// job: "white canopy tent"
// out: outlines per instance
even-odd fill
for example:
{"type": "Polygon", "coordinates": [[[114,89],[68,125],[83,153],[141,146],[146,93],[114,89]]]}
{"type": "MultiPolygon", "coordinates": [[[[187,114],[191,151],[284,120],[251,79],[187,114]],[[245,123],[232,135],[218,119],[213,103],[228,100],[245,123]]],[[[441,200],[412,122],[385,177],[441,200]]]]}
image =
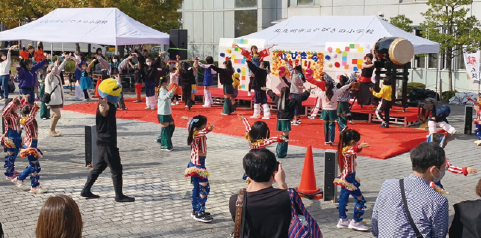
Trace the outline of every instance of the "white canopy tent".
{"type": "Polygon", "coordinates": [[[306,50],[325,50],[326,42],[351,42],[368,43],[372,47],[376,41],[383,37],[400,37],[409,40],[414,46],[415,54],[434,53],[439,53],[440,47],[438,43],[416,36],[410,33],[406,32],[375,16],[295,16],[263,30],[238,38],[247,39],[265,40],[265,46],[276,45],[273,49],[306,50]]]}
{"type": "Polygon", "coordinates": [[[133,19],[116,8],[59,8],[40,18],[34,21],[19,27],[6,31],[0,32],[0,41],[26,40],[47,42],[54,43],[89,43],[105,45],[113,45],[117,46],[124,45],[153,44],[169,44],[169,34],[164,33],[151,28],[133,19]]]}

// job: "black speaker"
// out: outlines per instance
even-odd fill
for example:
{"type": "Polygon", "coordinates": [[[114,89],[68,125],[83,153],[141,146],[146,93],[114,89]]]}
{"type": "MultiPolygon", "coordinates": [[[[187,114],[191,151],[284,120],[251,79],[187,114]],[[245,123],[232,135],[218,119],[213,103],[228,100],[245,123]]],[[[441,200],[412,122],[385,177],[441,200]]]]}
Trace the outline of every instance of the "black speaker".
{"type": "Polygon", "coordinates": [[[92,125],[90,126],[85,126],[85,157],[86,165],[90,164],[94,165],[97,163],[98,159],[97,135],[96,126],[97,125],[92,125]]]}
{"type": "Polygon", "coordinates": [[[332,201],[330,200],[336,201],[337,199],[337,187],[333,184],[334,180],[337,176],[338,165],[337,161],[338,157],[338,152],[335,150],[326,150],[325,152],[325,156],[324,187],[324,201],[332,201]]]}
{"type": "Polygon", "coordinates": [[[464,134],[472,135],[473,116],[473,106],[468,105],[466,106],[465,107],[465,119],[464,130],[464,134]]]}
{"type": "Polygon", "coordinates": [[[181,60],[183,60],[187,59],[188,37],[188,31],[186,30],[172,29],[170,31],[170,43],[169,47],[170,49],[168,51],[170,56],[170,60],[176,60],[176,55],[180,56],[181,60]]]}

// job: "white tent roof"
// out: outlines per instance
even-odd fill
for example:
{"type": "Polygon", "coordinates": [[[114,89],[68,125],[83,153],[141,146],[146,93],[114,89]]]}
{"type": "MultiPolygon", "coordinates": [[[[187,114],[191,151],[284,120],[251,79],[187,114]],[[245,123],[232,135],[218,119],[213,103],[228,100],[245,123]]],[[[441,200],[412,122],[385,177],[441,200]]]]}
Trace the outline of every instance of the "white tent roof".
{"type": "Polygon", "coordinates": [[[325,50],[325,46],[326,42],[352,42],[367,43],[373,46],[376,41],[383,37],[399,37],[407,39],[414,45],[415,50],[415,54],[432,53],[438,53],[440,47],[438,43],[419,37],[404,31],[392,25],[376,16],[295,16],[263,30],[238,38],[247,39],[257,39],[266,41],[266,46],[277,44],[273,49],[306,50],[325,50]]]}
{"type": "Polygon", "coordinates": [[[116,8],[59,8],[36,20],[25,25],[6,31],[0,32],[0,41],[19,40],[41,41],[55,43],[90,43],[106,45],[122,45],[145,44],[169,44],[169,35],[151,28],[133,19],[116,8]]]}

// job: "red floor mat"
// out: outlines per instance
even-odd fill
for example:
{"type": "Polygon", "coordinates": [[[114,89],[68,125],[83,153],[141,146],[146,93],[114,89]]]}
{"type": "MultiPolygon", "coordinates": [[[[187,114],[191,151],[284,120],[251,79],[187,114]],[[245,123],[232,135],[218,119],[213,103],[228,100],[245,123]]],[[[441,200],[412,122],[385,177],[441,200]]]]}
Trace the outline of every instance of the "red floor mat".
{"type": "MultiPolygon", "coordinates": [[[[411,150],[413,148],[420,143],[426,140],[427,131],[409,128],[403,128],[394,126],[388,129],[384,128],[379,128],[379,124],[370,124],[366,122],[355,122],[355,125],[349,126],[361,133],[361,140],[370,144],[371,148],[363,150],[359,155],[380,159],[386,159],[411,150]]],[[[244,114],[247,118],[252,115],[252,110],[248,109],[238,109],[235,116],[221,116],[222,106],[215,106],[211,108],[204,108],[198,104],[193,107],[191,111],[186,111],[184,105],[173,106],[173,115],[177,127],[186,128],[186,121],[181,119],[182,115],[191,117],[200,114],[204,115],[208,117],[208,122],[216,126],[214,132],[229,135],[243,137],[245,134],[245,129],[242,122],[238,118],[237,114],[244,114]]],[[[290,138],[292,141],[288,144],[306,147],[311,145],[315,148],[322,149],[335,149],[338,147],[328,146],[324,145],[323,123],[320,119],[310,120],[303,116],[301,125],[292,127],[290,138]]],[[[129,111],[118,111],[117,117],[123,119],[131,119],[149,122],[158,123],[157,115],[157,111],[145,110],[145,99],[143,103],[133,103],[133,99],[126,99],[126,105],[129,111]]],[[[77,104],[67,105],[62,109],[77,112],[95,115],[97,102],[77,104]]],[[[271,135],[276,135],[281,133],[275,131],[277,121],[275,119],[265,120],[271,130],[271,135]]],[[[158,133],[153,132],[152,136],[156,137],[158,133]]],[[[250,120],[251,125],[255,120],[250,120]]],[[[337,131],[335,136],[338,137],[337,131]]],[[[247,141],[245,145],[247,149],[247,141]]]]}

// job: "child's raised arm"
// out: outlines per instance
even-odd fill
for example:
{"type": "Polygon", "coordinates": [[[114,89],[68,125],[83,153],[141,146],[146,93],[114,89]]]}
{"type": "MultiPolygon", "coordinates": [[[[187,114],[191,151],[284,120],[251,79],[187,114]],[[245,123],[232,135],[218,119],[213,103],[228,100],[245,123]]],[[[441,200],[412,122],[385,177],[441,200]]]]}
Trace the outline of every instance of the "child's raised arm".
{"type": "Polygon", "coordinates": [[[89,65],[88,64],[87,72],[90,72],[91,68],[97,60],[98,59],[93,59],[89,65]]]}

